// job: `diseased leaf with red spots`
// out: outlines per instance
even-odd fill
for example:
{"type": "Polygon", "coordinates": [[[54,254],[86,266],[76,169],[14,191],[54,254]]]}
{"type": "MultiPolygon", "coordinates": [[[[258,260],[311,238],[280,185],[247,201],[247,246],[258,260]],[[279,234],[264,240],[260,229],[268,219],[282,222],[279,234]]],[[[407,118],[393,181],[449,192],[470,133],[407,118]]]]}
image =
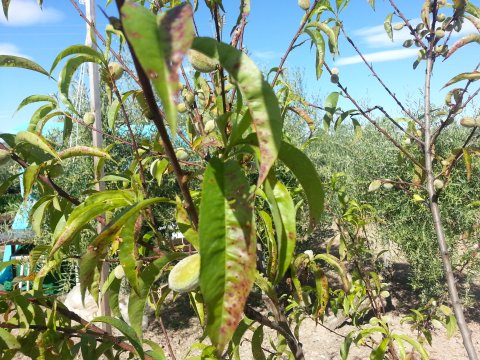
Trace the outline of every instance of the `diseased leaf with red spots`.
{"type": "Polygon", "coordinates": [[[179,90],[178,74],[177,69],[190,46],[194,36],[192,17],[192,7],[188,4],[183,4],[156,16],[145,8],[134,3],[127,2],[121,9],[123,26],[127,37],[135,52],[143,69],[152,83],[162,102],[164,110],[172,135],[176,134],[177,120],[177,113],[175,98],[179,90]]]}
{"type": "Polygon", "coordinates": [[[195,38],[192,45],[192,49],[196,50],[211,58],[217,59],[220,63],[237,83],[239,89],[248,106],[256,132],[260,149],[260,168],[258,181],[258,185],[262,184],[267,176],[270,169],[277,158],[282,138],[282,134],[283,120],[280,111],[277,98],[272,88],[264,79],[262,74],[251,59],[244,53],[224,43],[219,43],[213,39],[209,38],[195,38]]]}
{"type": "Polygon", "coordinates": [[[232,160],[225,163],[218,159],[213,158],[205,171],[202,192],[199,229],[201,262],[200,281],[200,287],[207,309],[207,333],[220,354],[231,339],[242,317],[244,305],[254,283],[256,267],[256,238],[252,194],[249,189],[249,184],[239,165],[232,160]]]}
{"type": "Polygon", "coordinates": [[[278,270],[274,282],[277,283],[281,280],[290,266],[295,248],[296,240],[296,211],[295,206],[288,190],[285,185],[278,180],[271,173],[265,183],[265,191],[272,214],[275,227],[278,252],[278,270]]]}

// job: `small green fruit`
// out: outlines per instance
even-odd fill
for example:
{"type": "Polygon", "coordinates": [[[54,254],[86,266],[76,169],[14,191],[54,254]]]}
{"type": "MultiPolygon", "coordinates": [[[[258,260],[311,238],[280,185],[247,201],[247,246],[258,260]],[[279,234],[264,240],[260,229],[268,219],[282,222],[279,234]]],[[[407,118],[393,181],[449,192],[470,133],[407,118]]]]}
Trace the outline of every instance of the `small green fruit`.
{"type": "Polygon", "coordinates": [[[123,68],[119,63],[113,62],[111,63],[109,63],[108,68],[110,75],[114,80],[119,80],[123,74],[124,73],[124,69],[123,68]]]}
{"type": "Polygon", "coordinates": [[[405,25],[404,23],[398,23],[394,25],[393,28],[393,29],[398,31],[403,29],[405,25]]]}
{"type": "Polygon", "coordinates": [[[330,79],[331,82],[335,84],[337,84],[339,81],[339,76],[337,74],[333,74],[332,72],[330,79]]]}
{"type": "Polygon", "coordinates": [[[183,259],[174,266],[170,272],[168,278],[168,284],[171,289],[176,292],[181,293],[190,292],[194,290],[198,287],[199,283],[200,263],[200,254],[194,254],[183,259]]]}
{"type": "Polygon", "coordinates": [[[446,15],[444,14],[437,14],[437,21],[442,22],[446,19],[446,15]]]}
{"type": "Polygon", "coordinates": [[[194,49],[190,49],[187,54],[189,60],[191,64],[194,69],[200,72],[209,73],[216,70],[219,63],[216,59],[213,59],[194,49]]]}
{"type": "Polygon", "coordinates": [[[444,183],[443,181],[439,179],[435,179],[433,185],[436,190],[439,190],[443,188],[444,187],[444,183]]]}
{"type": "Polygon", "coordinates": [[[480,126],[480,118],[477,118],[475,119],[471,117],[465,117],[461,119],[460,124],[465,127],[469,128],[478,127],[480,126]]]}
{"type": "Polygon", "coordinates": [[[183,94],[185,100],[185,104],[189,107],[192,107],[194,103],[195,99],[195,96],[191,91],[185,90],[184,89],[183,94]]]}
{"type": "Polygon", "coordinates": [[[8,150],[0,149],[0,166],[6,164],[11,158],[10,152],[8,150]]]}
{"type": "Polygon", "coordinates": [[[436,38],[440,39],[444,37],[445,35],[445,31],[441,29],[439,29],[435,31],[435,34],[436,38]]]}
{"type": "Polygon", "coordinates": [[[409,48],[413,45],[414,41],[411,39],[406,40],[403,44],[403,47],[408,48],[409,48]]]}
{"type": "Polygon", "coordinates": [[[210,120],[206,122],[204,128],[206,133],[209,133],[213,131],[215,127],[215,122],[214,120],[210,120]]]}
{"type": "Polygon", "coordinates": [[[189,158],[189,154],[188,153],[184,148],[177,148],[175,154],[178,160],[183,160],[183,161],[188,159],[189,158]]]}
{"type": "Polygon", "coordinates": [[[391,183],[385,183],[384,182],[383,187],[388,190],[392,189],[394,185],[391,183]]]}
{"type": "Polygon", "coordinates": [[[177,104],[177,111],[180,113],[185,113],[187,110],[186,104],[184,103],[181,103],[177,104]]]}
{"type": "Polygon", "coordinates": [[[298,0],[298,3],[299,7],[306,11],[309,10],[311,3],[310,5],[310,0],[298,0]]]}
{"type": "Polygon", "coordinates": [[[336,67],[335,67],[331,69],[331,73],[337,75],[339,74],[339,69],[336,67]]]}
{"type": "Polygon", "coordinates": [[[122,265],[118,265],[114,270],[114,276],[118,279],[122,279],[125,275],[124,269],[122,265]]]}
{"type": "Polygon", "coordinates": [[[93,125],[95,121],[95,114],[92,112],[88,112],[84,114],[83,118],[83,122],[88,125],[93,125]]]}

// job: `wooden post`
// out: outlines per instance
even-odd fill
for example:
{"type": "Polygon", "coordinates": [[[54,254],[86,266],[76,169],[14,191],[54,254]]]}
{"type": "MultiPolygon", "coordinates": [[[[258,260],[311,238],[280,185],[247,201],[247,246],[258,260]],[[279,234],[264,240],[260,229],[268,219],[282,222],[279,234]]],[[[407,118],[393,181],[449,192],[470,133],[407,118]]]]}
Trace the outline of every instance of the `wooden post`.
{"type": "MultiPolygon", "coordinates": [[[[95,116],[94,128],[102,130],[101,104],[100,91],[100,80],[98,64],[89,62],[89,75],[90,107],[95,116]]],[[[86,12],[86,16],[92,25],[96,26],[95,4],[95,0],[85,0],[86,12]]],[[[111,316],[108,295],[106,294],[99,297],[99,302],[100,314],[103,316],[111,316]]],[[[95,41],[95,33],[88,23],[86,23],[87,28],[86,45],[95,48],[97,47],[95,41]]],[[[94,147],[102,148],[103,146],[102,132],[92,131],[93,143],[94,147]]],[[[95,186],[97,191],[102,191],[105,187],[104,183],[97,181],[104,176],[103,166],[98,173],[99,178],[97,176],[97,172],[94,171],[96,183],[95,186]]],[[[103,263],[101,271],[100,290],[109,273],[108,263],[103,263]]],[[[111,334],[111,326],[107,324],[102,324],[103,329],[111,334]]],[[[97,225],[97,232],[100,233],[103,229],[103,225],[99,222],[97,225]]],[[[97,167],[98,158],[94,157],[94,169],[97,167]]]]}

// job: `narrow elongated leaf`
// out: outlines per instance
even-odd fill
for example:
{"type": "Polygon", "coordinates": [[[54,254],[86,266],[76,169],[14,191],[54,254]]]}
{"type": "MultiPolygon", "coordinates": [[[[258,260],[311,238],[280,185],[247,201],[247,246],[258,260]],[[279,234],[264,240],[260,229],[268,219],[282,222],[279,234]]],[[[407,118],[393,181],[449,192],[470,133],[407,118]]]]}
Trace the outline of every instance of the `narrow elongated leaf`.
{"type": "Polygon", "coordinates": [[[36,63],[31,60],[21,57],[10,55],[0,55],[0,67],[11,67],[22,68],[38,72],[43,74],[49,76],[49,73],[42,67],[36,63]]]}
{"type": "Polygon", "coordinates": [[[49,154],[55,158],[60,160],[58,153],[54,149],[50,143],[42,136],[33,132],[27,131],[22,131],[16,134],[15,141],[16,146],[21,146],[27,144],[39,149],[44,152],[49,154]]]}
{"type": "Polygon", "coordinates": [[[393,42],[393,36],[392,21],[393,13],[389,13],[391,14],[388,14],[384,22],[384,28],[390,40],[393,42]]]}
{"type": "Polygon", "coordinates": [[[111,158],[109,154],[103,150],[98,148],[91,147],[85,146],[77,146],[63,150],[58,153],[59,158],[63,160],[68,158],[82,156],[88,156],[108,159],[111,160],[111,158]]]}
{"type": "Polygon", "coordinates": [[[33,207],[30,214],[30,220],[32,229],[38,237],[41,235],[41,225],[43,221],[46,209],[51,205],[53,200],[53,196],[47,195],[38,200],[33,207]]]}
{"type": "Polygon", "coordinates": [[[17,112],[25,106],[33,103],[40,102],[51,102],[56,108],[57,104],[57,100],[54,97],[46,95],[32,95],[22,100],[22,101],[17,108],[15,112],[16,113],[17,112]]]}
{"type": "Polygon", "coordinates": [[[143,269],[138,279],[139,287],[139,293],[132,291],[130,294],[128,306],[128,312],[131,325],[139,337],[141,337],[143,332],[142,327],[142,320],[147,299],[150,289],[155,281],[159,278],[162,273],[162,270],[171,262],[183,258],[187,254],[181,253],[169,253],[163,257],[154,261],[143,269]]]}
{"type": "Polygon", "coordinates": [[[61,71],[58,80],[58,84],[60,93],[60,97],[63,103],[72,111],[76,114],[78,114],[73,104],[69,98],[69,91],[70,85],[74,75],[77,70],[83,63],[90,62],[102,64],[102,61],[96,56],[82,54],[68,59],[61,71]]]}
{"type": "Polygon", "coordinates": [[[7,178],[0,186],[0,196],[4,194],[10,187],[13,183],[16,178],[20,176],[20,174],[16,174],[7,178]]]}
{"type": "Polygon", "coordinates": [[[152,83],[163,104],[164,111],[172,134],[176,134],[177,120],[177,111],[175,103],[175,97],[179,89],[177,68],[190,47],[194,34],[192,19],[192,7],[188,4],[183,4],[156,16],[143,7],[128,2],[121,8],[123,28],[137,56],[142,67],[152,83]]]}
{"type": "Polygon", "coordinates": [[[325,110],[325,114],[323,120],[324,126],[326,130],[330,127],[332,120],[333,122],[334,115],[336,111],[340,93],[338,92],[333,92],[329,94],[329,95],[326,99],[324,105],[325,110]]]}
{"type": "Polygon", "coordinates": [[[163,350],[161,346],[153,341],[152,340],[144,339],[143,342],[151,347],[152,350],[146,352],[146,354],[150,356],[155,360],[166,360],[166,357],[163,350]]]}
{"type": "Polygon", "coordinates": [[[65,49],[60,52],[55,59],[51,66],[50,73],[51,74],[61,60],[68,56],[76,54],[81,54],[96,58],[98,61],[107,65],[107,63],[102,53],[101,53],[89,46],[83,45],[72,45],[65,49]]]}
{"type": "Polygon", "coordinates": [[[4,14],[6,19],[8,20],[8,13],[10,2],[12,0],[2,0],[2,5],[4,14]]]}
{"type": "Polygon", "coordinates": [[[457,75],[447,82],[443,87],[444,88],[451,85],[464,80],[475,81],[479,79],[480,79],[480,72],[478,71],[474,71],[470,73],[462,73],[457,75]]]}
{"type": "Polygon", "coordinates": [[[4,351],[7,349],[20,349],[21,347],[20,343],[18,341],[15,336],[6,330],[2,328],[0,328],[0,350],[4,351]]]}
{"type": "Polygon", "coordinates": [[[303,152],[287,142],[283,142],[279,157],[282,162],[290,169],[301,184],[307,198],[309,208],[310,220],[310,226],[312,229],[315,224],[318,224],[323,213],[324,201],[324,189],[322,181],[315,168],[315,167],[308,157],[303,152]]]}
{"type": "Polygon", "coordinates": [[[132,328],[122,320],[111,317],[105,316],[100,316],[95,318],[90,322],[94,323],[99,322],[111,325],[121,332],[126,337],[136,350],[138,355],[143,359],[144,357],[144,353],[142,345],[140,340],[132,328]]]}
{"type": "Polygon", "coordinates": [[[258,185],[262,184],[267,176],[269,171],[276,159],[281,145],[283,121],[280,111],[277,98],[270,85],[263,79],[263,75],[250,58],[245,54],[239,50],[210,38],[195,38],[191,48],[213,59],[217,59],[237,83],[243,97],[246,101],[252,118],[259,144],[260,150],[260,168],[258,181],[258,185]]]}
{"type": "Polygon", "coordinates": [[[30,164],[25,170],[23,175],[24,197],[25,201],[27,199],[31,192],[34,184],[38,177],[39,171],[40,173],[41,168],[39,165],[35,164],[30,164]]]}
{"type": "Polygon", "coordinates": [[[463,148],[462,150],[467,174],[467,180],[470,181],[472,173],[472,159],[470,153],[468,149],[463,148]]]}
{"type": "Polygon", "coordinates": [[[341,277],[343,285],[345,291],[349,291],[350,287],[350,281],[349,276],[344,265],[338,258],[333,255],[329,254],[319,254],[314,257],[316,259],[320,259],[324,261],[334,268],[334,269],[338,274],[341,277]]]}
{"type": "Polygon", "coordinates": [[[445,60],[450,57],[453,53],[462,47],[468,44],[473,42],[480,43],[480,34],[470,34],[463,37],[454,43],[445,56],[445,60]]]}
{"type": "Polygon", "coordinates": [[[187,241],[191,243],[194,248],[198,250],[199,248],[199,237],[198,233],[192,226],[186,210],[183,205],[183,203],[179,197],[177,197],[176,202],[177,203],[176,210],[176,222],[179,229],[187,241]]]}
{"type": "Polygon", "coordinates": [[[312,271],[315,280],[316,288],[316,297],[317,297],[316,301],[314,317],[317,318],[321,317],[325,312],[329,299],[329,294],[328,279],[324,272],[317,266],[315,262],[309,261],[309,266],[312,271]]]}
{"type": "Polygon", "coordinates": [[[293,201],[286,186],[272,176],[269,176],[265,184],[265,192],[267,196],[273,219],[275,226],[278,251],[278,271],[275,277],[275,284],[280,281],[290,266],[294,251],[296,242],[296,213],[293,201]]]}
{"type": "Polygon", "coordinates": [[[334,56],[338,51],[337,36],[335,32],[332,28],[330,28],[328,24],[321,22],[310,22],[307,27],[308,28],[315,28],[322,32],[326,34],[330,45],[332,55],[334,56]]]}
{"type": "Polygon", "coordinates": [[[129,282],[133,290],[138,293],[139,292],[138,281],[138,276],[136,268],[137,266],[137,260],[135,256],[135,225],[138,218],[133,216],[129,219],[128,219],[123,228],[120,235],[121,241],[119,247],[119,252],[118,252],[120,263],[123,268],[125,275],[129,282]]]}
{"type": "Polygon", "coordinates": [[[35,132],[38,131],[37,128],[38,123],[57,106],[53,105],[55,104],[46,104],[37,109],[33,114],[27,129],[27,131],[35,132]]]}
{"type": "Polygon", "coordinates": [[[136,197],[133,192],[125,190],[107,190],[89,196],[85,201],[74,209],[70,215],[63,229],[58,232],[58,234],[54,234],[54,244],[50,253],[51,254],[55,253],[60,247],[72,240],[79,231],[83,228],[92,220],[96,217],[107,211],[133,204],[136,197]]]}
{"type": "Polygon", "coordinates": [[[375,11],[375,0],[368,0],[369,3],[373,10],[374,9],[375,11]]]}
{"type": "Polygon", "coordinates": [[[325,42],[321,34],[318,30],[311,28],[307,28],[303,31],[308,35],[309,35],[311,39],[313,44],[315,44],[316,48],[316,75],[318,81],[322,75],[324,62],[325,52],[325,42]]]}
{"type": "Polygon", "coordinates": [[[210,161],[204,175],[200,213],[200,222],[199,226],[201,262],[200,281],[200,287],[207,309],[207,333],[220,355],[231,338],[242,317],[244,305],[255,280],[256,258],[256,236],[254,215],[248,181],[237,163],[231,160],[225,163],[215,158],[210,161]]]}

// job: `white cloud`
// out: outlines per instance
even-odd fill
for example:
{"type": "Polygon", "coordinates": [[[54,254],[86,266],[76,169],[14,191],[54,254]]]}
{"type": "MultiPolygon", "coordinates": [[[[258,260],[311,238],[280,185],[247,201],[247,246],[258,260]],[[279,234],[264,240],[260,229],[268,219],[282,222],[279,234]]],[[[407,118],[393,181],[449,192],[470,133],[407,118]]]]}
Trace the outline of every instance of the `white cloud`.
{"type": "Polygon", "coordinates": [[[29,57],[21,53],[19,49],[16,45],[9,43],[0,43],[0,55],[11,55],[24,57],[29,58],[29,57]]]}
{"type": "MultiPolygon", "coordinates": [[[[416,57],[418,53],[418,48],[410,48],[408,49],[400,49],[381,51],[372,53],[364,54],[366,61],[370,63],[377,63],[382,62],[393,61],[408,58],[416,57]]],[[[354,56],[344,57],[335,62],[337,66],[346,65],[350,65],[359,63],[364,62],[358,54],[354,56]]]]}
{"type": "Polygon", "coordinates": [[[63,13],[56,9],[45,7],[41,10],[40,8],[35,0],[14,0],[16,1],[11,1],[8,14],[8,21],[2,12],[0,12],[0,24],[7,26],[29,26],[41,24],[49,24],[60,21],[63,17],[63,13]]]}
{"type": "Polygon", "coordinates": [[[254,50],[251,55],[251,56],[256,58],[260,60],[270,60],[280,58],[281,56],[282,55],[277,52],[273,51],[258,51],[254,50]]]}

